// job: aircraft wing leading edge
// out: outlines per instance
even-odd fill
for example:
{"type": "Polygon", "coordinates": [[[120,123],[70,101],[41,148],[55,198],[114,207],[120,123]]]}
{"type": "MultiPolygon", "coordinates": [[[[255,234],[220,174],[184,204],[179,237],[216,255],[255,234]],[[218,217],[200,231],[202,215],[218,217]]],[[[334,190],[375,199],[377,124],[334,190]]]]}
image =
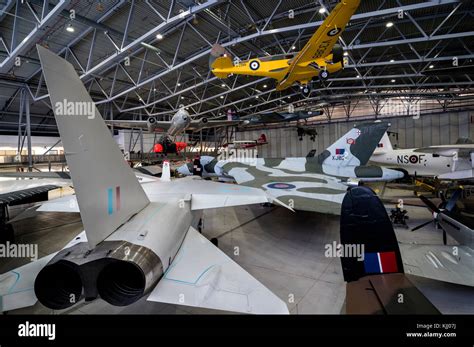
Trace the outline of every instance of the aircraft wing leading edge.
{"type": "Polygon", "coordinates": [[[277,86],[277,90],[282,90],[292,85],[298,78],[298,73],[304,69],[316,59],[324,58],[330,55],[341,34],[360,4],[360,0],[346,0],[340,2],[329,15],[311,38],[295,58],[291,60],[291,65],[286,78],[277,86]]]}
{"type": "MultiPolygon", "coordinates": [[[[139,120],[105,120],[106,124],[110,126],[113,125],[114,127],[126,129],[139,129],[148,130],[148,123],[147,121],[139,120]]],[[[156,121],[152,124],[158,129],[165,130],[169,129],[171,125],[171,121],[156,121]]]]}
{"type": "Polygon", "coordinates": [[[360,0],[344,0],[339,3],[333,11],[329,15],[300,52],[294,59],[293,64],[300,64],[313,61],[314,59],[323,58],[331,54],[334,45],[338,40],[341,34],[360,4],[360,0]]]}

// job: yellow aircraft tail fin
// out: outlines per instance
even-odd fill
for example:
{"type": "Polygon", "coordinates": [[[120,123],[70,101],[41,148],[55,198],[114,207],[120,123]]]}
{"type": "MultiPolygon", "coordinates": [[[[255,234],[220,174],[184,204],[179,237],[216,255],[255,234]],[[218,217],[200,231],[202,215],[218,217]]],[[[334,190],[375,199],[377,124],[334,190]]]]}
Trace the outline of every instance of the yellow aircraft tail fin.
{"type": "Polygon", "coordinates": [[[226,69],[230,68],[234,66],[230,53],[223,47],[221,45],[215,44],[212,48],[209,61],[209,66],[212,71],[216,77],[221,78],[227,78],[229,74],[223,72],[219,72],[219,70],[226,69]]]}
{"type": "Polygon", "coordinates": [[[227,78],[230,74],[226,72],[219,72],[219,70],[227,69],[232,67],[234,66],[232,61],[230,57],[220,57],[215,60],[211,67],[215,76],[218,78],[227,78]]]}

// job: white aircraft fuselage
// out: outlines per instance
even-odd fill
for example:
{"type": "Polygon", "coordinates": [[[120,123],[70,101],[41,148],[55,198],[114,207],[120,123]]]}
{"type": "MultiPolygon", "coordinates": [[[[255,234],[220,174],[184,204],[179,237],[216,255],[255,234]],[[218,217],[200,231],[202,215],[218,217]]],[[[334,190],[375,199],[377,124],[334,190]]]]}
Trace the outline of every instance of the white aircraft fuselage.
{"type": "Polygon", "coordinates": [[[390,168],[399,168],[405,170],[409,175],[424,176],[437,176],[443,174],[452,172],[453,166],[453,157],[440,156],[436,154],[415,152],[416,149],[400,149],[396,150],[391,150],[384,153],[374,153],[369,161],[390,168]]]}
{"type": "Polygon", "coordinates": [[[181,109],[174,115],[171,121],[171,125],[167,133],[170,136],[174,136],[185,131],[189,126],[191,122],[191,118],[189,114],[186,110],[182,109],[181,109]]]}

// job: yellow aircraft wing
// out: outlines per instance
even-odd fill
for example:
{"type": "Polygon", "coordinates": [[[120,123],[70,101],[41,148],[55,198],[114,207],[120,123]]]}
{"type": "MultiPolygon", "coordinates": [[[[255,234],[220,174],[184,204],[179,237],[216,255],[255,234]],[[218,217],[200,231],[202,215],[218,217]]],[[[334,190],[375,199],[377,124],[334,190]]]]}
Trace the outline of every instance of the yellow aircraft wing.
{"type": "Polygon", "coordinates": [[[360,0],[342,0],[333,10],[304,47],[291,62],[289,71],[285,79],[281,81],[277,89],[283,90],[293,84],[297,79],[295,70],[304,69],[315,60],[324,58],[330,55],[335,44],[348,23],[360,4],[360,0]]]}

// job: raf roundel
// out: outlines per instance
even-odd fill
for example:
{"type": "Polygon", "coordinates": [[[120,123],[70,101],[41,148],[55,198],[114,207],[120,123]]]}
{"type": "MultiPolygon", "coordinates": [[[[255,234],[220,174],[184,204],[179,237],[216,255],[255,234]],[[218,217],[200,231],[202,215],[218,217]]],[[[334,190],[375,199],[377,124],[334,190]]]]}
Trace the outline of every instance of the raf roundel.
{"type": "Polygon", "coordinates": [[[334,28],[327,33],[327,35],[333,37],[331,36],[335,36],[341,32],[341,28],[336,28],[338,27],[334,28]]]}
{"type": "Polygon", "coordinates": [[[268,188],[277,189],[292,189],[296,188],[296,186],[291,184],[283,183],[273,183],[268,185],[268,188]]]}
{"type": "Polygon", "coordinates": [[[418,157],[415,155],[413,155],[409,157],[409,159],[410,163],[415,164],[418,162],[418,157]]]}
{"type": "Polygon", "coordinates": [[[255,71],[259,69],[260,67],[260,63],[258,61],[254,60],[255,61],[251,61],[249,65],[251,70],[255,71]]]}

